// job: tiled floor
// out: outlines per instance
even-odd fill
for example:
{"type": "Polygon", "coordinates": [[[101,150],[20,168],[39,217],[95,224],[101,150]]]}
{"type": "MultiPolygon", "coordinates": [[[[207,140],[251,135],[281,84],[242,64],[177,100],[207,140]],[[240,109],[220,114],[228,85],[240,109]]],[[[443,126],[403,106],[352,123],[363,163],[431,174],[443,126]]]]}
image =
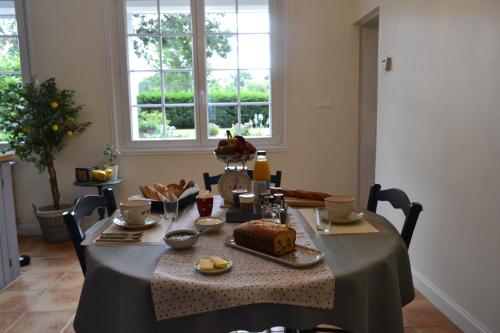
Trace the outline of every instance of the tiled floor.
{"type": "MultiPolygon", "coordinates": [[[[79,264],[70,242],[56,245],[45,244],[39,236],[25,236],[20,238],[20,253],[32,256],[31,264],[22,269],[22,274],[14,283],[0,293],[0,332],[11,333],[31,333],[74,332],[72,325],[72,320],[77,306],[83,279],[79,264]]],[[[403,309],[405,324],[405,333],[455,333],[462,332],[418,292],[416,299],[403,309]]]]}

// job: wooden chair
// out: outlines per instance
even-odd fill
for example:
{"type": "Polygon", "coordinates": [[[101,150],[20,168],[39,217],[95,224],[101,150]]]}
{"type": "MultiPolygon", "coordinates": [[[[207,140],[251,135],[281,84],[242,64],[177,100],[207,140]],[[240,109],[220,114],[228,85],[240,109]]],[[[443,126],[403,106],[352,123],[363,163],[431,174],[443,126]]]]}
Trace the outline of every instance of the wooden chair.
{"type": "Polygon", "coordinates": [[[395,188],[391,189],[381,190],[381,184],[373,184],[370,189],[367,207],[368,210],[375,213],[377,209],[377,205],[379,201],[387,201],[391,204],[393,208],[401,209],[405,215],[405,219],[401,233],[401,236],[405,243],[407,248],[409,248],[413,233],[420,213],[423,209],[422,204],[413,201],[412,203],[404,191],[395,188]]]}
{"type": "Polygon", "coordinates": [[[84,275],[86,274],[85,257],[85,250],[81,243],[85,238],[85,235],[81,227],[81,223],[84,217],[91,215],[97,208],[106,207],[109,217],[113,214],[117,207],[112,189],[103,189],[103,196],[95,195],[87,195],[78,199],[72,210],[64,213],[63,217],[77,255],[84,275]]]}
{"type": "MultiPolygon", "coordinates": [[[[211,176],[206,171],[203,175],[204,180],[205,188],[207,191],[211,191],[212,184],[213,185],[214,185],[218,184],[220,177],[221,179],[222,174],[217,175],[213,176],[211,176]]],[[[270,182],[275,184],[276,187],[280,187],[281,183],[282,171],[278,170],[275,175],[271,175],[271,180],[270,182]]],[[[247,173],[250,178],[253,179],[253,170],[246,169],[247,173]]]]}
{"type": "MultiPolygon", "coordinates": [[[[405,220],[401,234],[403,240],[408,248],[420,213],[423,209],[421,204],[415,202],[411,202],[405,192],[399,189],[391,189],[381,190],[381,185],[377,184],[373,184],[370,189],[367,208],[370,211],[376,213],[377,205],[379,201],[388,201],[394,208],[402,210],[405,216],[405,220]]],[[[347,331],[333,326],[325,325],[321,325],[311,330],[300,330],[299,333],[320,333],[324,332],[333,333],[342,332],[346,333],[347,331]]],[[[287,330],[287,332],[294,332],[294,330],[287,330]]]]}

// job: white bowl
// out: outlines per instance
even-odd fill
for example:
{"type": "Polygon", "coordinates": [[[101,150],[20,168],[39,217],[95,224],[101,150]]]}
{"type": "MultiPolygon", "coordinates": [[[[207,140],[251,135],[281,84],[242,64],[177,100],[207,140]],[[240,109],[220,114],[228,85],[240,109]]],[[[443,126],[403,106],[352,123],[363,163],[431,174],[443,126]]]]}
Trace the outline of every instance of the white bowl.
{"type": "Polygon", "coordinates": [[[210,232],[214,232],[218,231],[222,228],[225,223],[225,219],[221,218],[213,217],[200,217],[195,220],[195,224],[197,228],[201,231],[211,228],[213,228],[210,232]]]}
{"type": "Polygon", "coordinates": [[[176,230],[170,231],[165,234],[163,238],[166,244],[175,249],[185,249],[191,247],[198,241],[199,235],[197,231],[186,229],[180,229],[176,230]],[[171,237],[176,235],[184,235],[188,236],[191,235],[191,237],[184,239],[176,239],[171,237]]]}

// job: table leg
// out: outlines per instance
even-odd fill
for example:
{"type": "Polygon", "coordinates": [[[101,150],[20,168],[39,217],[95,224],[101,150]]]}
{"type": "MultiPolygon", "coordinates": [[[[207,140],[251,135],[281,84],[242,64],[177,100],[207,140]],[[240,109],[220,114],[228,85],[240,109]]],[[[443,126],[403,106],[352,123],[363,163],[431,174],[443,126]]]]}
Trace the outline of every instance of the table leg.
{"type": "MultiPolygon", "coordinates": [[[[104,218],[105,213],[105,209],[104,207],[100,207],[97,209],[99,216],[99,218],[100,220],[104,218]]],[[[103,196],[103,186],[97,186],[99,196],[103,196]]]]}

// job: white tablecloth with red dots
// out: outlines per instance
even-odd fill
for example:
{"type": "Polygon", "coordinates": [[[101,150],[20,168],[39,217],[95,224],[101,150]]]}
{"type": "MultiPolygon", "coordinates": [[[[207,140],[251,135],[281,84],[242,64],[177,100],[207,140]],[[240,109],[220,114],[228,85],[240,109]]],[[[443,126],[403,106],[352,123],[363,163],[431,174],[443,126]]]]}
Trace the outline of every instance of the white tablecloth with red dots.
{"type": "MultiPolygon", "coordinates": [[[[169,248],[161,257],[151,279],[151,290],[157,321],[173,318],[240,306],[259,303],[292,305],[322,309],[333,309],[335,282],[334,275],[328,266],[323,262],[311,267],[298,269],[289,267],[227,246],[225,242],[226,238],[232,235],[233,229],[239,225],[226,223],[220,232],[201,236],[194,248],[179,251],[169,248]],[[220,275],[205,275],[195,270],[195,264],[198,259],[210,256],[221,256],[234,262],[232,269],[220,275]]],[[[299,221],[291,215],[288,224],[297,231],[297,244],[315,248],[313,243],[299,221]]],[[[173,223],[171,229],[179,229],[189,227],[193,222],[193,216],[187,215],[173,223]]]]}

